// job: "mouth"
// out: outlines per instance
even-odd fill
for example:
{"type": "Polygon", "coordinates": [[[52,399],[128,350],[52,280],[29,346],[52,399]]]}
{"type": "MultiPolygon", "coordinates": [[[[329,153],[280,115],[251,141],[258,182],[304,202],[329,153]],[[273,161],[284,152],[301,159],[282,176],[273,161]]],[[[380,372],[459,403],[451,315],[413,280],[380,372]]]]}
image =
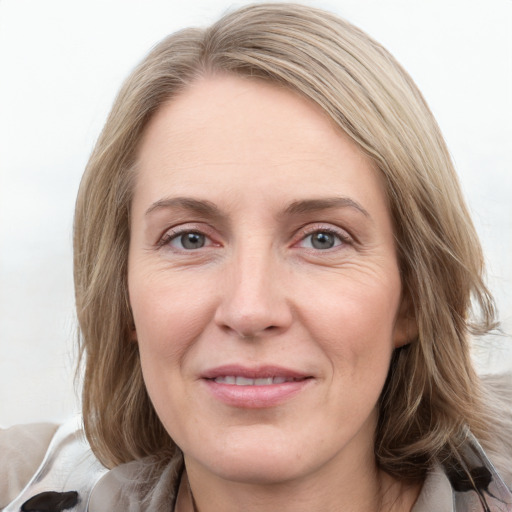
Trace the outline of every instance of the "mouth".
{"type": "Polygon", "coordinates": [[[259,378],[249,378],[241,376],[230,375],[228,376],[221,376],[217,377],[213,380],[217,383],[240,386],[266,386],[278,384],[282,384],[288,382],[294,382],[306,379],[309,377],[299,378],[273,377],[259,378]]]}
{"type": "Polygon", "coordinates": [[[313,377],[304,372],[284,367],[269,365],[261,365],[256,367],[233,364],[231,365],[225,365],[209,369],[205,371],[201,374],[201,378],[218,382],[224,384],[243,386],[263,386],[303,380],[313,377]]]}
{"type": "Polygon", "coordinates": [[[241,366],[223,366],[206,371],[201,377],[212,397],[229,406],[245,409],[258,409],[274,407],[290,399],[309,387],[310,383],[314,381],[314,377],[297,371],[279,367],[269,366],[254,368],[249,368],[241,366]]]}

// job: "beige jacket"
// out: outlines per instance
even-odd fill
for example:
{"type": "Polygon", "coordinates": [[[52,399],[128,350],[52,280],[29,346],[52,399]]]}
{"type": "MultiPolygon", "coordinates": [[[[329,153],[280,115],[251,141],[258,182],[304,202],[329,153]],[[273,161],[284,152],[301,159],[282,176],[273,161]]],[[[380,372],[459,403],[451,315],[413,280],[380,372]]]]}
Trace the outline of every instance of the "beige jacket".
{"type": "Polygon", "coordinates": [[[42,423],[37,424],[21,425],[7,429],[0,429],[0,510],[14,499],[28,482],[42,461],[52,438],[58,428],[58,424],[42,423]]]}

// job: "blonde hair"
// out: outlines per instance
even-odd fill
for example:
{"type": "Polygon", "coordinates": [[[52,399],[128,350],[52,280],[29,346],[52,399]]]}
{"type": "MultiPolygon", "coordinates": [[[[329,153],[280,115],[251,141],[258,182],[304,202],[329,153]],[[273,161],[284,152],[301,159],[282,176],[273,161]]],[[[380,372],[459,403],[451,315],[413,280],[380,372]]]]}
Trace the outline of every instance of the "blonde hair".
{"type": "Polygon", "coordinates": [[[421,480],[434,460],[454,456],[465,437],[466,425],[485,443],[488,414],[470,358],[469,334],[484,333],[495,326],[493,301],[482,279],[483,257],[445,143],[429,108],[411,78],[385,49],[351,24],[321,10],[293,4],[259,4],[229,13],[208,29],[189,29],[173,34],[157,45],[124,83],[86,169],[77,199],[74,236],[76,302],[85,364],[83,410],[85,430],[94,452],[105,465],[112,466],[148,455],[172,456],[176,447],[158,419],[145,389],[136,344],[130,341],[132,321],[127,291],[127,266],[131,194],[136,168],[136,150],[148,121],[163,102],[168,101],[201,76],[222,72],[273,82],[294,90],[321,106],[328,115],[373,160],[385,178],[393,222],[404,293],[418,327],[418,335],[409,345],[395,351],[381,401],[374,453],[381,468],[403,480],[421,480]],[[471,314],[473,302],[479,317],[471,314]]]}

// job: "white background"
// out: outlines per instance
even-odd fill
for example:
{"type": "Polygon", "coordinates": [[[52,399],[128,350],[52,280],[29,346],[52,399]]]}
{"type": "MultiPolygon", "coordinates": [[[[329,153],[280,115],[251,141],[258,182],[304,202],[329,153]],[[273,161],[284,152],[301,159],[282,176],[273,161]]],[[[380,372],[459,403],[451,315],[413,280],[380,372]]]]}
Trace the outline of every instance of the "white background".
{"type": "MultiPolygon", "coordinates": [[[[71,233],[74,201],[81,173],[121,82],[152,45],[172,31],[191,25],[209,25],[227,9],[247,3],[212,0],[84,0],[0,0],[0,424],[7,426],[15,423],[46,420],[60,421],[79,409],[73,384],[76,328],[73,306],[71,233]]],[[[333,0],[311,3],[335,12],[364,29],[388,48],[413,76],[434,112],[449,145],[486,252],[490,287],[496,295],[505,332],[512,332],[512,0],[333,0]]],[[[511,338],[502,337],[477,350],[477,364],[481,371],[496,371],[512,368],[511,338]]]]}

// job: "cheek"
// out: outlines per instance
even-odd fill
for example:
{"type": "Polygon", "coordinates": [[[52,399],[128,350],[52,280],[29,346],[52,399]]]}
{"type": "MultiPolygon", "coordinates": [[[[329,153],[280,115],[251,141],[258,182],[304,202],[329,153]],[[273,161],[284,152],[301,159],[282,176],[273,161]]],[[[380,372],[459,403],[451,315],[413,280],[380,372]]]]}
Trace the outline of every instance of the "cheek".
{"type": "Polygon", "coordinates": [[[194,398],[186,384],[190,369],[187,363],[193,355],[198,340],[210,321],[213,301],[212,294],[201,288],[190,285],[193,280],[174,275],[172,280],[163,271],[149,275],[145,272],[137,274],[136,269],[132,267],[129,282],[129,294],[135,325],[143,375],[147,390],[153,404],[166,429],[181,440],[185,435],[184,428],[179,411],[185,411],[194,398]]]}
{"type": "Polygon", "coordinates": [[[214,308],[213,304],[214,298],[213,294],[201,287],[195,286],[187,276],[180,276],[171,280],[164,272],[147,275],[140,275],[133,269],[129,283],[130,300],[141,354],[145,353],[148,358],[153,356],[167,361],[180,362],[190,347],[202,332],[212,316],[214,308]]]}
{"type": "Polygon", "coordinates": [[[310,295],[303,299],[312,305],[302,311],[307,311],[307,319],[304,320],[316,334],[316,338],[330,356],[334,372],[350,373],[354,379],[362,381],[375,378],[380,381],[387,370],[393,347],[393,331],[400,298],[400,283],[398,274],[390,278],[382,280],[375,279],[354,281],[346,279],[335,281],[312,301],[310,295]]]}

